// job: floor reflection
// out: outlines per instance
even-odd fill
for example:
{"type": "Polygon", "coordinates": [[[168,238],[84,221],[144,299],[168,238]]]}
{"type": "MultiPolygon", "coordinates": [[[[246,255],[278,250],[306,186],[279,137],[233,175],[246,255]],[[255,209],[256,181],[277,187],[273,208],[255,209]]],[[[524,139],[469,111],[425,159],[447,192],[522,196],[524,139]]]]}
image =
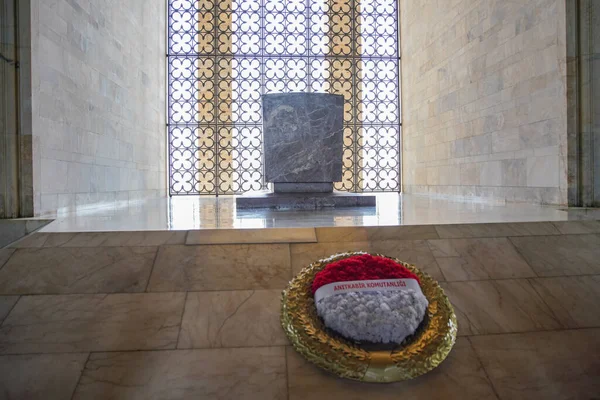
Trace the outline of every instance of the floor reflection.
{"type": "Polygon", "coordinates": [[[503,204],[484,202],[451,200],[426,196],[387,193],[378,195],[377,206],[373,208],[351,208],[329,209],[314,211],[236,210],[234,196],[213,197],[203,196],[188,196],[154,199],[141,202],[110,204],[92,209],[85,209],[59,214],[53,222],[42,230],[47,232],[143,230],[177,230],[219,228],[241,228],[298,227],[333,226],[368,226],[434,224],[565,220],[570,218],[568,213],[554,207],[523,204],[503,204]]]}

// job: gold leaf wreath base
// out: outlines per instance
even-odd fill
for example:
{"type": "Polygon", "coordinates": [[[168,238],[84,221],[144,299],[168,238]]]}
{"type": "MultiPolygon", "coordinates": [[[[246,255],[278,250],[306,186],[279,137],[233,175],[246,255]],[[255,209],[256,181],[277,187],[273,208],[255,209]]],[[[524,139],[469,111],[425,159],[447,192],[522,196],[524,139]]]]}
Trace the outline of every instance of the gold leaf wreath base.
{"type": "Polygon", "coordinates": [[[457,323],[454,311],[448,299],[439,285],[434,279],[414,266],[390,257],[386,257],[405,266],[419,277],[421,288],[429,303],[424,320],[415,334],[405,340],[402,344],[394,346],[378,346],[358,343],[346,339],[326,328],[317,313],[311,289],[315,275],[330,263],[353,256],[367,253],[361,252],[350,252],[335,255],[311,264],[300,272],[289,284],[283,293],[281,319],[282,327],[296,350],[311,362],[343,378],[367,382],[392,382],[412,379],[430,371],[439,365],[449,354],[455,342],[457,333],[457,323]]]}

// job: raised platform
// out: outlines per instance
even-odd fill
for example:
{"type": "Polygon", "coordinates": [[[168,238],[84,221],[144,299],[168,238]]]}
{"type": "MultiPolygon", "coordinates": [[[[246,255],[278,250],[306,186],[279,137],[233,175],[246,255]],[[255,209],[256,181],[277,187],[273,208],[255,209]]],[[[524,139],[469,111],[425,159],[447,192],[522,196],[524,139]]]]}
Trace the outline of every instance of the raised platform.
{"type": "Polygon", "coordinates": [[[292,228],[305,227],[419,225],[440,224],[465,224],[531,222],[536,221],[562,221],[583,218],[578,216],[571,217],[570,212],[553,207],[518,203],[503,204],[478,200],[460,200],[419,195],[391,193],[376,193],[377,207],[332,207],[310,210],[236,209],[236,196],[226,195],[216,196],[181,196],[165,197],[141,201],[105,203],[95,208],[86,208],[61,211],[59,215],[47,216],[56,220],[42,228],[43,232],[152,231],[228,228],[233,229],[256,228],[292,228]]]}
{"type": "Polygon", "coordinates": [[[264,209],[287,210],[314,210],[326,208],[359,207],[376,207],[376,195],[341,192],[334,192],[332,193],[270,193],[246,195],[235,198],[237,209],[264,209]]]}

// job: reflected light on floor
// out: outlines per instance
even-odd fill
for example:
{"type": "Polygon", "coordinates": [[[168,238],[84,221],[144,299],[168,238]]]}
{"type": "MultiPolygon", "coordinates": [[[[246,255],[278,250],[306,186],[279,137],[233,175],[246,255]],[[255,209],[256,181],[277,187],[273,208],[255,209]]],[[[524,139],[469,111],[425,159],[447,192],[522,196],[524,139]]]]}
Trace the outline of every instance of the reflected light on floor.
{"type": "Polygon", "coordinates": [[[377,195],[377,206],[373,208],[345,208],[308,211],[278,210],[236,210],[234,196],[185,196],[154,199],[132,203],[106,204],[100,207],[59,214],[56,220],[42,230],[48,232],[143,230],[178,230],[220,228],[316,227],[321,226],[367,226],[437,224],[568,220],[567,213],[555,207],[524,204],[503,204],[469,200],[456,200],[417,195],[386,193],[377,195]]]}

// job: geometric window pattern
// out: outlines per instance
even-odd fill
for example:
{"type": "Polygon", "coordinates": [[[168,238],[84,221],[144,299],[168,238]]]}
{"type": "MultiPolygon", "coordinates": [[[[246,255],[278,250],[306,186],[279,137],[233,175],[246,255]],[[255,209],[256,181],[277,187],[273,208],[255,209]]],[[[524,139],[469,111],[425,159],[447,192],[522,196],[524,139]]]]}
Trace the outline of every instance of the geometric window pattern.
{"type": "Polygon", "coordinates": [[[355,192],[400,190],[400,107],[397,0],[169,0],[168,53],[168,121],[170,194],[232,194],[264,189],[261,94],[282,92],[324,92],[344,95],[344,152],[342,181],[335,184],[336,189],[355,192]]]}

